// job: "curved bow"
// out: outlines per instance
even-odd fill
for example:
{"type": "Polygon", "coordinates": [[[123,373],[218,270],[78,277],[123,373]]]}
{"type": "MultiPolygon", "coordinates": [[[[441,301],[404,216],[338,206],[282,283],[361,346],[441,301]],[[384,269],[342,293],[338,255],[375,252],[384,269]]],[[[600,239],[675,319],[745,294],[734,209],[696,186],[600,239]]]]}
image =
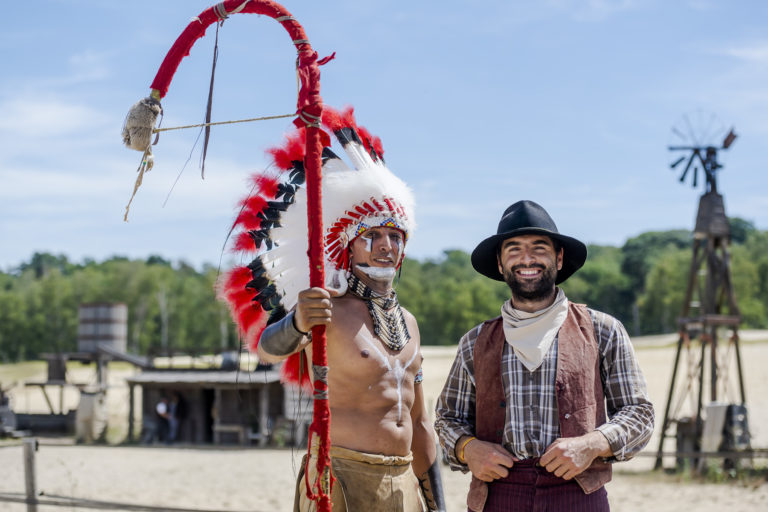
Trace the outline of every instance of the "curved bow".
{"type": "MultiPolygon", "coordinates": [[[[226,0],[205,10],[192,20],[177,39],[163,61],[151,85],[151,94],[133,106],[127,117],[123,132],[124,143],[130,148],[145,152],[134,189],[134,196],[144,173],[152,168],[151,138],[157,117],[162,111],[160,102],[167,93],[176,70],[197,40],[204,36],[208,26],[221,21],[233,14],[259,14],[271,17],[280,23],[288,33],[298,53],[297,71],[301,84],[297,104],[295,125],[305,131],[306,149],[304,161],[308,202],[310,287],[323,287],[325,282],[323,259],[323,236],[321,194],[321,154],[323,145],[329,145],[328,135],[320,129],[322,109],[319,66],[327,60],[319,61],[317,54],[312,48],[303,28],[283,6],[270,0],[226,0]]],[[[318,478],[311,486],[310,497],[318,502],[318,511],[331,512],[330,489],[332,482],[330,475],[329,439],[330,411],[327,398],[327,380],[315,378],[313,421],[310,433],[319,436],[319,451],[317,459],[318,478]]],[[[325,328],[321,325],[312,328],[313,350],[313,366],[327,367],[325,328]]]]}

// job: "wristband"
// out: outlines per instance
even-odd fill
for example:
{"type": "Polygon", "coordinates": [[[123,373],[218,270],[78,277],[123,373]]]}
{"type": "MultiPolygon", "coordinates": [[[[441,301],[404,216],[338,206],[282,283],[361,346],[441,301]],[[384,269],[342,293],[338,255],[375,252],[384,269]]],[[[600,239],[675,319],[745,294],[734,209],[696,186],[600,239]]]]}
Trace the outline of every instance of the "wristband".
{"type": "Polygon", "coordinates": [[[476,440],[477,438],[471,435],[468,439],[463,442],[459,450],[458,457],[458,459],[461,463],[466,464],[466,459],[465,461],[464,454],[465,448],[472,440],[476,440]]]}
{"type": "Polygon", "coordinates": [[[294,321],[294,313],[290,312],[282,319],[268,326],[263,332],[260,338],[259,345],[268,353],[275,356],[285,356],[295,352],[305,335],[296,328],[294,321]]]}
{"type": "Polygon", "coordinates": [[[442,482],[439,468],[439,464],[436,459],[430,467],[427,472],[418,478],[422,493],[428,512],[445,512],[446,508],[442,482]]]}

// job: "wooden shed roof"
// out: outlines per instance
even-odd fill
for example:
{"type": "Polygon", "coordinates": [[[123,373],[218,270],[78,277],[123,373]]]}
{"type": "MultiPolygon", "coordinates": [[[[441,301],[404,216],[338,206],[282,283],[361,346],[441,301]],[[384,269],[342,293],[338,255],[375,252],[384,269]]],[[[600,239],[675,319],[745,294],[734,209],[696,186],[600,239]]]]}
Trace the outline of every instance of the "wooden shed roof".
{"type": "Polygon", "coordinates": [[[275,370],[259,370],[250,372],[238,371],[183,371],[178,370],[168,371],[145,371],[126,378],[129,384],[153,384],[168,385],[172,384],[203,385],[209,384],[213,385],[220,384],[244,386],[248,387],[280,382],[279,371],[275,370]]]}

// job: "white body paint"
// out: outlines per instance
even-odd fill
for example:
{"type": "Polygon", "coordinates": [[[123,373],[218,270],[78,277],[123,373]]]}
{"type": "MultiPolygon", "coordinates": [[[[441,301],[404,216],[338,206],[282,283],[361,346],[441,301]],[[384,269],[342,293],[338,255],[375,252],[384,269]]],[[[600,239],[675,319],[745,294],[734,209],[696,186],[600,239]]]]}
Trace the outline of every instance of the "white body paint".
{"type": "Polygon", "coordinates": [[[369,339],[365,338],[366,343],[373,349],[380,362],[388,371],[393,372],[396,381],[398,401],[398,422],[402,422],[402,385],[405,378],[406,370],[412,363],[418,353],[416,350],[414,353],[404,366],[399,359],[395,358],[393,367],[386,354],[383,352],[374,344],[369,339]]]}

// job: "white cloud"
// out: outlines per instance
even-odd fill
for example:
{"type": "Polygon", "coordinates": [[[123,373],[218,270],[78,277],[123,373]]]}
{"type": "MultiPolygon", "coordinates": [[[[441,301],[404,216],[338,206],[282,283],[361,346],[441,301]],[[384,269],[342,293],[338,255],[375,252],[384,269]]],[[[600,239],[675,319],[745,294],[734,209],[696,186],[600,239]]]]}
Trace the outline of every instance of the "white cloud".
{"type": "Polygon", "coordinates": [[[31,98],[23,97],[6,100],[0,104],[0,111],[4,113],[0,120],[0,132],[8,132],[17,136],[28,137],[58,137],[77,134],[91,126],[104,123],[109,120],[108,116],[86,105],[71,103],[53,98],[31,98]]]}
{"type": "Polygon", "coordinates": [[[695,10],[702,11],[710,11],[715,9],[719,4],[712,0],[689,0],[687,3],[690,8],[695,10]]]}
{"type": "Polygon", "coordinates": [[[109,53],[89,50],[84,52],[72,55],[69,59],[71,74],[63,80],[69,83],[74,84],[84,82],[91,82],[105,80],[111,76],[111,70],[108,64],[113,56],[109,53]]]}
{"type": "Polygon", "coordinates": [[[720,51],[719,53],[754,63],[768,64],[768,41],[755,42],[755,43],[738,46],[733,46],[720,51]]]}
{"type": "Polygon", "coordinates": [[[639,4],[637,0],[550,0],[548,4],[558,10],[566,11],[570,13],[574,20],[590,22],[602,21],[614,14],[637,8],[639,4]]]}

